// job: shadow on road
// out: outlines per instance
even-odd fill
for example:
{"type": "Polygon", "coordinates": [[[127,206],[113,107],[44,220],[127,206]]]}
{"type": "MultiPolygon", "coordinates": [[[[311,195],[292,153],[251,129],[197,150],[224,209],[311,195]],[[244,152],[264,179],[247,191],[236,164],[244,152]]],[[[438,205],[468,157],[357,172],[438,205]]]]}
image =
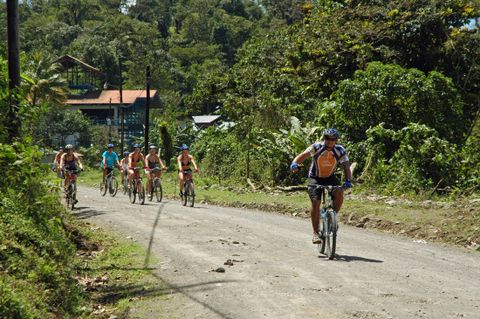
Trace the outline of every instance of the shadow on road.
{"type": "Polygon", "coordinates": [[[87,208],[89,207],[77,207],[71,214],[75,217],[79,219],[87,219],[92,217],[102,215],[106,213],[100,212],[99,211],[92,209],[87,208]]]}
{"type": "Polygon", "coordinates": [[[335,258],[335,260],[346,262],[362,262],[379,263],[383,263],[383,260],[380,260],[362,257],[357,256],[341,255],[336,255],[335,258]]]}
{"type": "MultiPolygon", "coordinates": [[[[161,282],[163,283],[163,287],[159,288],[149,289],[140,291],[142,296],[148,295],[152,295],[156,296],[164,294],[180,293],[195,302],[210,310],[212,312],[221,318],[228,319],[233,318],[228,315],[195,297],[189,290],[193,288],[202,287],[199,291],[212,289],[211,285],[222,283],[236,282],[238,281],[230,280],[212,281],[180,286],[175,285],[166,281],[156,274],[152,272],[151,274],[161,282]]],[[[158,210],[154,223],[153,223],[148,246],[145,260],[143,268],[149,268],[149,265],[151,253],[154,242],[155,233],[165,204],[161,203],[158,210]]],[[[138,289],[131,287],[131,290],[127,289],[124,292],[128,294],[144,288],[139,286],[138,289]]],[[[197,292],[199,289],[195,289],[197,292]]],[[[108,297],[112,299],[112,296],[108,297]]]]}

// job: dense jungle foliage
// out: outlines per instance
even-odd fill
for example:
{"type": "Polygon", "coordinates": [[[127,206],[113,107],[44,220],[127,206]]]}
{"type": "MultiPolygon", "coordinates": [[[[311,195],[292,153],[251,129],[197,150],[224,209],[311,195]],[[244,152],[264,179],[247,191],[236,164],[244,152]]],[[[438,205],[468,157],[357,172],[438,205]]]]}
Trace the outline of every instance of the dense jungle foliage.
{"type": "MultiPolygon", "coordinates": [[[[29,65],[26,81],[43,85],[36,94],[31,92],[29,101],[41,115],[40,125],[30,129],[35,141],[43,146],[54,147],[48,137],[48,125],[56,118],[54,131],[61,135],[63,122],[72,130],[84,130],[85,125],[62,114],[61,100],[62,92],[54,72],[41,64],[67,53],[101,69],[106,75],[105,82],[113,88],[119,85],[119,61],[124,65],[123,76],[125,88],[144,88],[145,65],[152,65],[152,87],[159,90],[163,106],[162,111],[154,115],[151,135],[169,161],[179,143],[190,143],[207,176],[230,183],[244,182],[246,177],[261,184],[301,183],[305,175],[291,176],[287,166],[294,156],[320,137],[322,128],[336,126],[343,134],[340,143],[347,147],[352,161],[357,162],[356,179],[367,186],[394,193],[429,191],[472,193],[480,188],[479,164],[480,64],[480,0],[423,0],[419,1],[347,0],[285,0],[281,1],[221,0],[143,0],[133,1],[111,0],[31,0],[21,4],[21,46],[29,65]],[[186,120],[190,115],[219,114],[228,125],[196,132],[186,120]],[[42,94],[48,88],[59,94],[42,94]]],[[[84,145],[101,143],[101,132],[84,133],[84,145]]],[[[5,21],[5,10],[1,10],[0,20],[5,21]]],[[[5,43],[5,31],[0,36],[5,43]]]]}

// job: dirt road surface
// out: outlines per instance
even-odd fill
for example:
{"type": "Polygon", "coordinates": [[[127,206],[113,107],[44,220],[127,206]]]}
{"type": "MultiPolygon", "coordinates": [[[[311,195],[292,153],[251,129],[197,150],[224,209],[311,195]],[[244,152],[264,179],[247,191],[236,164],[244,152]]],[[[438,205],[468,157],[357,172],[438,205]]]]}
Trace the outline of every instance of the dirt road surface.
{"type": "Polygon", "coordinates": [[[219,207],[201,204],[194,208],[187,208],[180,205],[179,201],[167,200],[160,204],[147,202],[144,206],[130,204],[126,196],[118,193],[117,198],[101,197],[97,190],[81,187],[79,191],[79,208],[73,212],[77,217],[102,226],[115,229],[125,236],[131,236],[159,260],[154,273],[171,288],[156,309],[134,309],[135,316],[149,318],[383,318],[480,318],[480,253],[431,244],[341,225],[339,231],[338,258],[332,262],[320,256],[311,241],[310,224],[308,220],[271,213],[219,207]],[[225,273],[211,271],[220,267],[224,267],[225,273]],[[223,265],[229,258],[234,265],[223,265]]]}

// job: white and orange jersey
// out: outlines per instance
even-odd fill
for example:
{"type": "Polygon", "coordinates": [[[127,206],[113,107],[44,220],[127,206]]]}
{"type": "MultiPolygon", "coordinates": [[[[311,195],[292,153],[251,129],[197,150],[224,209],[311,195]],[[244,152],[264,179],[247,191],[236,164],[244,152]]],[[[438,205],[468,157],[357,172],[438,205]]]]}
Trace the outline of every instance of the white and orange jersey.
{"type": "Polygon", "coordinates": [[[349,161],[346,151],[341,145],[335,145],[332,150],[328,150],[323,143],[315,143],[306,149],[311,155],[313,159],[312,164],[310,168],[309,177],[313,177],[326,178],[330,177],[334,172],[336,168],[339,163],[341,164],[349,161]]]}

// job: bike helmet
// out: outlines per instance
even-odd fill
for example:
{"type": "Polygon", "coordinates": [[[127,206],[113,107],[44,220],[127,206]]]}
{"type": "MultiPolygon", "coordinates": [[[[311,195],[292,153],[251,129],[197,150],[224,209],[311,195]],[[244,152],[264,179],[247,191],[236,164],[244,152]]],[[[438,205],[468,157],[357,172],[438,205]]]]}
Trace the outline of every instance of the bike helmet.
{"type": "Polygon", "coordinates": [[[150,150],[154,149],[157,150],[158,148],[154,145],[150,145],[149,148],[150,150]]]}
{"type": "Polygon", "coordinates": [[[133,144],[133,148],[140,148],[140,145],[138,143],[134,143],[136,144],[133,144]]]}
{"type": "Polygon", "coordinates": [[[181,144],[183,145],[179,148],[183,151],[184,150],[189,150],[189,149],[188,145],[184,144],[181,144]]]}
{"type": "Polygon", "coordinates": [[[337,139],[340,137],[340,134],[337,129],[333,128],[328,128],[323,131],[323,136],[326,137],[333,137],[337,139]]]}
{"type": "Polygon", "coordinates": [[[61,146],[60,148],[59,146],[59,152],[62,152],[64,149],[65,148],[61,146]]]}
{"type": "Polygon", "coordinates": [[[123,154],[124,157],[129,155],[131,153],[127,151],[126,150],[123,154]]]}
{"type": "Polygon", "coordinates": [[[73,145],[69,144],[67,144],[64,149],[67,150],[73,150],[73,145]]]}
{"type": "Polygon", "coordinates": [[[114,144],[109,144],[108,143],[107,148],[114,148],[114,144]]]}

